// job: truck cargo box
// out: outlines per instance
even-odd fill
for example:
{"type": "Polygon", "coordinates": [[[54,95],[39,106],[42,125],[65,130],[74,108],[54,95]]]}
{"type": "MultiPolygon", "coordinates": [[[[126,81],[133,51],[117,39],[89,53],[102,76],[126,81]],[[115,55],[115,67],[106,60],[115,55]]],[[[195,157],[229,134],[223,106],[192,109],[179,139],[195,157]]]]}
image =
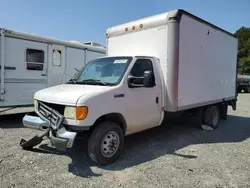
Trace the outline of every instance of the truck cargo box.
{"type": "Polygon", "coordinates": [[[238,41],[232,34],[193,15],[182,10],[169,11],[169,12],[131,22],[114,27],[107,30],[107,52],[108,56],[131,56],[135,55],[146,56],[153,56],[159,58],[163,73],[165,83],[165,111],[174,112],[206,105],[214,103],[218,101],[234,99],[236,97],[237,53],[238,41]]]}

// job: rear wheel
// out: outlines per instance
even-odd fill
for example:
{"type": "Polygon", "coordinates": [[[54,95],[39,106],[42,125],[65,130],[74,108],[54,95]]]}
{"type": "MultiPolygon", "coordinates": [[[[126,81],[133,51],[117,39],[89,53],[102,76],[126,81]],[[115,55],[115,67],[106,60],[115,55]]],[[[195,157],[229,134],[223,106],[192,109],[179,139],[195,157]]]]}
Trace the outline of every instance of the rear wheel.
{"type": "Polygon", "coordinates": [[[88,152],[89,156],[92,160],[100,165],[107,165],[112,163],[116,161],[119,157],[122,152],[124,143],[124,133],[120,126],[117,123],[113,122],[103,122],[98,125],[93,131],[89,139],[88,144],[88,152]]]}
{"type": "Polygon", "coordinates": [[[207,126],[209,126],[213,128],[214,129],[218,127],[219,120],[220,118],[220,114],[219,110],[217,106],[209,106],[205,109],[204,116],[204,124],[207,126]]]}

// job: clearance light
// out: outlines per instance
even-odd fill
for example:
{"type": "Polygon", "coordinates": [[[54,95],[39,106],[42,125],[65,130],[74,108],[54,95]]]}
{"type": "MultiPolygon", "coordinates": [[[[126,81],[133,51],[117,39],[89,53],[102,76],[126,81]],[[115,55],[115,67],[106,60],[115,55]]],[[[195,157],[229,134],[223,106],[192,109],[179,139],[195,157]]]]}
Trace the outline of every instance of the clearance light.
{"type": "Polygon", "coordinates": [[[140,28],[143,28],[143,24],[140,24],[140,28]]]}
{"type": "Polygon", "coordinates": [[[125,28],[126,33],[128,30],[128,28],[125,28]]]}
{"type": "Polygon", "coordinates": [[[135,26],[134,27],[133,25],[132,30],[135,30],[135,26]]]}

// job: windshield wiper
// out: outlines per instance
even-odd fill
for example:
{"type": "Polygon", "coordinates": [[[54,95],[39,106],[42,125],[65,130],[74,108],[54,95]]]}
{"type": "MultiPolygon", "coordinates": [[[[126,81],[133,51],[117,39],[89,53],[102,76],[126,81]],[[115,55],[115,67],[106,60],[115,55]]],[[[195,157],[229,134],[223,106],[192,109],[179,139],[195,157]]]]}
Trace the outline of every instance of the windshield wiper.
{"type": "Polygon", "coordinates": [[[75,85],[77,83],[75,79],[71,79],[66,83],[73,82],[75,85]]]}
{"type": "Polygon", "coordinates": [[[106,86],[108,83],[102,82],[101,80],[91,79],[87,79],[79,81],[82,83],[92,83],[106,86]]]}

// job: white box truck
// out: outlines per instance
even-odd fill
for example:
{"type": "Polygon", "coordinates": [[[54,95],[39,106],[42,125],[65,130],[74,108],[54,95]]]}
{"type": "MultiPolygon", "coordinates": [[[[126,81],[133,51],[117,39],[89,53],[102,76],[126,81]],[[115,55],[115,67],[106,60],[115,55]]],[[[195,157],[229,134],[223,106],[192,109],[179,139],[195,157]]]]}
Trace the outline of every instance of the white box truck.
{"type": "Polygon", "coordinates": [[[79,69],[89,61],[96,58],[101,57],[106,55],[106,49],[94,42],[81,43],[77,41],[63,41],[31,34],[23,33],[11,30],[0,28],[0,80],[1,84],[0,99],[0,115],[9,114],[26,111],[34,110],[33,105],[33,97],[36,91],[65,82],[71,78],[76,73],[75,69],[79,69]]]}
{"type": "Polygon", "coordinates": [[[72,147],[76,135],[80,132],[86,132],[88,137],[88,153],[91,159],[101,165],[109,164],[117,160],[122,151],[124,142],[124,136],[128,135],[154,127],[162,125],[165,119],[171,116],[182,114],[192,115],[199,125],[206,125],[213,128],[218,126],[219,119],[226,119],[228,106],[232,106],[236,111],[236,99],[237,39],[231,34],[183,10],[175,10],[158,15],[134,21],[108,29],[106,34],[107,40],[107,56],[90,61],[70,82],[38,91],[34,96],[36,114],[27,114],[23,119],[23,125],[30,128],[45,129],[44,133],[36,136],[29,141],[21,140],[20,145],[24,148],[31,148],[42,141],[42,136],[47,136],[55,147],[60,150],[72,147]]]}

